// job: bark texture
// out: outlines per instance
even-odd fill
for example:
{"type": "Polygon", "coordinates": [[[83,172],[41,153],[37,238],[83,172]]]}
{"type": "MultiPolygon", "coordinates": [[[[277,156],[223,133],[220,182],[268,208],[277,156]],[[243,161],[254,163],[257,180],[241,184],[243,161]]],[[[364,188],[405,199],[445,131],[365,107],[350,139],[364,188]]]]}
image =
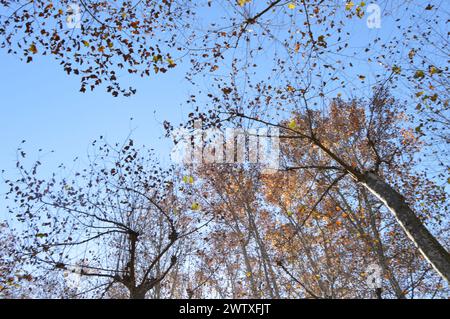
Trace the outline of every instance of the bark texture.
{"type": "Polygon", "coordinates": [[[428,230],[412,210],[406,202],[404,197],[377,175],[369,172],[362,175],[358,178],[360,183],[364,185],[367,189],[383,202],[386,206],[394,215],[408,236],[414,243],[421,253],[444,279],[450,282],[450,255],[448,252],[428,230]]]}

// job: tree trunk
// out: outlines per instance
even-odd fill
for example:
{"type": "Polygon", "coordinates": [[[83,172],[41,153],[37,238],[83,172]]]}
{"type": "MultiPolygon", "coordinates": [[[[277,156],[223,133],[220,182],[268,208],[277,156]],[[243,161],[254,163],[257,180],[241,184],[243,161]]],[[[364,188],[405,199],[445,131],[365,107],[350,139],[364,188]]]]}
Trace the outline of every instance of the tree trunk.
{"type": "Polygon", "coordinates": [[[130,291],[130,299],[145,299],[146,291],[144,290],[135,289],[130,291]]]}
{"type": "Polygon", "coordinates": [[[386,206],[393,214],[408,236],[414,243],[421,253],[444,279],[450,282],[450,255],[446,250],[428,230],[411,209],[406,202],[403,196],[401,195],[387,183],[374,173],[365,173],[359,177],[359,182],[364,185],[367,189],[383,202],[386,206]]]}

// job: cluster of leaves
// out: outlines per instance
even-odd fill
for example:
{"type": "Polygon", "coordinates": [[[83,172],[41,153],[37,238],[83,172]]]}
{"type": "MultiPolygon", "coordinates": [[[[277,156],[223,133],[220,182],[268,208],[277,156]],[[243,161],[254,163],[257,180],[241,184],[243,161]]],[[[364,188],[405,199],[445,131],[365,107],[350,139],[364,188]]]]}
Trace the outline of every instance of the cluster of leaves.
{"type": "Polygon", "coordinates": [[[101,84],[105,85],[108,91],[115,96],[121,94],[128,96],[136,91],[132,88],[124,88],[120,77],[128,73],[146,77],[159,72],[165,72],[176,65],[170,53],[163,51],[170,48],[176,51],[175,32],[168,32],[176,27],[178,16],[187,9],[183,4],[171,0],[157,1],[139,1],[136,5],[131,1],[80,1],[79,5],[67,0],[61,1],[38,0],[36,1],[2,1],[1,8],[3,13],[0,19],[0,32],[1,42],[0,46],[30,62],[38,55],[51,55],[59,61],[65,72],[79,76],[81,80],[81,91],[85,92],[87,88],[92,90],[101,84]]]}

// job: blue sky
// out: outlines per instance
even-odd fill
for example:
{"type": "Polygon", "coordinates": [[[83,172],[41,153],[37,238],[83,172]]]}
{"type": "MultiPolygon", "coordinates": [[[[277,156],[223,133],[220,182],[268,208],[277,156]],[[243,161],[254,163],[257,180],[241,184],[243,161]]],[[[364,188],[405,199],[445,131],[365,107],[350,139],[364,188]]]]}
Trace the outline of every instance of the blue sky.
{"type": "MultiPolygon", "coordinates": [[[[38,150],[42,148],[44,152],[53,150],[56,152],[45,156],[47,174],[60,163],[69,163],[76,157],[84,157],[91,142],[102,134],[111,143],[124,141],[132,129],[135,142],[153,148],[163,163],[168,163],[171,141],[165,138],[162,122],[166,120],[178,122],[184,119],[187,108],[182,108],[182,103],[188,94],[188,86],[184,78],[183,70],[179,68],[156,78],[133,78],[133,85],[139,90],[135,96],[128,98],[114,98],[101,88],[87,94],[79,93],[79,79],[66,75],[56,61],[47,57],[37,57],[33,63],[27,64],[12,55],[7,55],[5,51],[0,51],[0,170],[6,170],[6,177],[14,177],[16,173],[15,167],[16,151],[22,140],[27,140],[23,147],[31,161],[39,157],[38,150]]],[[[0,219],[6,218],[4,197],[5,185],[0,182],[0,219]]]]}

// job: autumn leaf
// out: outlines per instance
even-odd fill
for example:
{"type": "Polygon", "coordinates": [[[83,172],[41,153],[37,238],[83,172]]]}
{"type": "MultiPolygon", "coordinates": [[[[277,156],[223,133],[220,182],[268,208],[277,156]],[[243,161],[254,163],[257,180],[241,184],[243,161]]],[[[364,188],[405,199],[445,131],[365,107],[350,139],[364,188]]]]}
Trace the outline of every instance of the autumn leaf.
{"type": "Polygon", "coordinates": [[[400,74],[401,72],[401,67],[394,65],[392,69],[392,71],[396,74],[400,74]]]}
{"type": "Polygon", "coordinates": [[[162,61],[162,56],[160,55],[154,55],[153,58],[153,62],[158,63],[156,62],[162,61]]]}
{"type": "Polygon", "coordinates": [[[288,8],[292,10],[296,8],[296,7],[295,3],[292,2],[288,4],[288,8]]]}
{"type": "Polygon", "coordinates": [[[349,1],[351,2],[347,2],[345,6],[345,9],[348,11],[352,9],[354,5],[353,1],[349,1]]]}
{"type": "Polygon", "coordinates": [[[293,119],[289,122],[288,127],[293,130],[296,129],[297,125],[296,121],[297,120],[293,119]]]}
{"type": "Polygon", "coordinates": [[[249,3],[253,0],[239,0],[237,1],[239,5],[240,7],[241,5],[241,7],[248,3],[249,3]]]}
{"type": "Polygon", "coordinates": [[[194,182],[194,178],[191,176],[184,176],[183,178],[183,182],[186,183],[193,184],[194,182]]]}
{"type": "Polygon", "coordinates": [[[289,92],[295,92],[295,88],[290,85],[287,85],[286,90],[289,92]]]}
{"type": "Polygon", "coordinates": [[[414,77],[414,78],[418,79],[416,78],[423,78],[425,76],[424,71],[420,70],[419,70],[415,72],[414,77]]]}
{"type": "Polygon", "coordinates": [[[169,58],[167,58],[167,62],[168,62],[170,68],[172,68],[176,66],[176,65],[173,59],[169,58]]]}
{"type": "Polygon", "coordinates": [[[362,18],[364,15],[364,11],[362,7],[363,6],[358,6],[356,9],[356,15],[360,18],[362,18]]]}
{"type": "Polygon", "coordinates": [[[438,73],[438,69],[434,66],[431,66],[429,71],[430,73],[430,75],[432,75],[436,73],[438,73]]]}
{"type": "Polygon", "coordinates": [[[36,45],[33,43],[32,43],[29,48],[28,50],[32,53],[35,54],[38,52],[36,45]]]}

